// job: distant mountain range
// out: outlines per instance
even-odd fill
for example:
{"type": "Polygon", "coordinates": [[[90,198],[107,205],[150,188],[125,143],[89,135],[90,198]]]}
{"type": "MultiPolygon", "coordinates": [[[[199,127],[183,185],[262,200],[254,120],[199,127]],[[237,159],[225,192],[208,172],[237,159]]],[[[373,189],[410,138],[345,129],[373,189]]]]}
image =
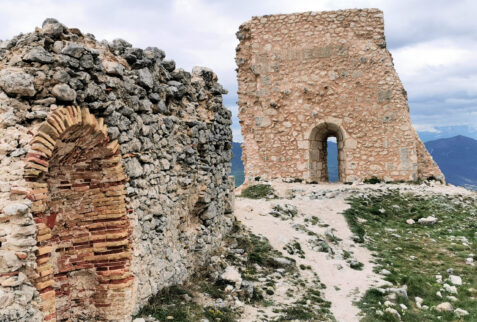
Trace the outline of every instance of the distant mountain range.
{"type": "MultiPolygon", "coordinates": [[[[450,138],[438,139],[425,143],[428,150],[441,169],[445,176],[448,183],[477,190],[477,140],[460,135],[450,138]]],[[[233,153],[232,166],[232,174],[235,178],[236,187],[244,182],[244,168],[241,159],[242,151],[240,143],[234,142],[232,148],[233,153]]],[[[328,142],[329,173],[331,182],[337,181],[338,174],[337,159],[337,150],[336,143],[332,142],[328,142]]]]}
{"type": "Polygon", "coordinates": [[[439,139],[425,143],[426,147],[445,175],[447,182],[455,185],[464,186],[477,190],[477,140],[467,137],[459,135],[451,138],[439,139]]]}

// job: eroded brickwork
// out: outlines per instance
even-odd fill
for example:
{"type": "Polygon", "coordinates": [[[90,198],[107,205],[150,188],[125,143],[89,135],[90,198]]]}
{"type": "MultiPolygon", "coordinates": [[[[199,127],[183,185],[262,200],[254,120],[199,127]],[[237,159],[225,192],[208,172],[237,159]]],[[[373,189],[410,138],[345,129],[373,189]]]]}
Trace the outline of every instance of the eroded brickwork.
{"type": "Polygon", "coordinates": [[[126,209],[124,183],[126,179],[122,165],[117,141],[110,142],[107,131],[102,119],[98,120],[85,108],[67,107],[55,110],[41,126],[33,139],[31,148],[26,156],[25,175],[31,190],[28,196],[33,202],[32,213],[38,228],[37,238],[38,244],[37,269],[38,277],[35,282],[42,299],[42,310],[45,315],[45,320],[101,320],[112,319],[119,320],[131,313],[131,288],[133,277],[129,270],[131,255],[131,231],[126,209]]]}
{"type": "Polygon", "coordinates": [[[49,19],[33,33],[20,35],[7,42],[0,42],[0,320],[17,321],[66,320],[127,321],[151,296],[164,287],[182,282],[207,261],[219,246],[234,221],[231,212],[233,182],[229,180],[231,152],[230,112],[221,104],[224,90],[211,70],[199,67],[189,73],[179,69],[158,48],[138,49],[123,40],[100,43],[76,29],[70,29],[53,19],[49,19]]]}
{"type": "Polygon", "coordinates": [[[327,11],[296,14],[256,17],[240,26],[237,36],[241,42],[237,48],[236,62],[238,66],[239,100],[239,114],[243,139],[243,158],[246,180],[250,180],[255,177],[301,179],[311,182],[329,181],[326,165],[326,142],[329,137],[337,137],[339,160],[339,179],[343,182],[357,181],[375,176],[388,181],[425,179],[431,176],[444,180],[443,175],[419,139],[411,123],[406,93],[393,66],[392,56],[386,48],[382,11],[375,9],[327,11]]]}

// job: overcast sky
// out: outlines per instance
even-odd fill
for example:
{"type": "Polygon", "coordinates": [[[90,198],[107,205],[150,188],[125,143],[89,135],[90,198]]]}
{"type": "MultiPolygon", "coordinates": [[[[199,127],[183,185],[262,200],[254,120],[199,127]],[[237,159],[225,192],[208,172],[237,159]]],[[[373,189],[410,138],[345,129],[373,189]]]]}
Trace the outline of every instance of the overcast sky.
{"type": "Polygon", "coordinates": [[[395,67],[408,93],[412,120],[424,141],[461,134],[477,138],[477,17],[477,1],[473,0],[380,0],[344,1],[334,0],[240,0],[175,0],[167,1],[137,0],[133,1],[111,0],[102,1],[94,0],[71,1],[63,0],[2,0],[0,14],[0,39],[8,39],[19,33],[33,31],[47,17],[55,17],[69,27],[76,27],[87,33],[93,33],[98,40],[122,38],[141,48],[155,46],[165,50],[167,57],[176,61],[177,66],[189,71],[196,65],[211,67],[217,74],[221,83],[230,91],[224,98],[224,103],[234,114],[234,140],[241,141],[237,115],[237,89],[234,58],[237,41],[235,34],[240,24],[257,15],[355,8],[378,8],[384,11],[385,29],[388,47],[394,58],[395,67]]]}

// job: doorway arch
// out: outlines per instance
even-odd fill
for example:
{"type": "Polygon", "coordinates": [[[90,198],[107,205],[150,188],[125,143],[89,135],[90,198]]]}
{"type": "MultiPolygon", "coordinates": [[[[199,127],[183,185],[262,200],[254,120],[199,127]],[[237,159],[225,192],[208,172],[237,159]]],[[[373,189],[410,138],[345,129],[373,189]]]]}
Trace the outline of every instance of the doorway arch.
{"type": "Polygon", "coordinates": [[[56,110],[42,123],[33,139],[25,161],[24,175],[30,188],[29,198],[33,201],[32,211],[37,227],[37,277],[35,283],[42,299],[42,309],[45,321],[52,320],[62,321],[79,320],[122,320],[131,313],[130,299],[132,295],[132,285],[134,277],[129,270],[131,255],[131,227],[127,214],[124,185],[126,178],[122,165],[118,142],[110,140],[102,119],[96,119],[86,108],[64,107],[56,110]]]}
{"type": "Polygon", "coordinates": [[[343,183],[345,176],[345,165],[344,142],[344,132],[340,126],[334,123],[327,122],[323,122],[314,127],[311,131],[309,139],[309,167],[310,175],[309,177],[311,182],[329,182],[328,162],[327,142],[329,137],[335,137],[337,142],[338,154],[338,181],[343,183]]]}

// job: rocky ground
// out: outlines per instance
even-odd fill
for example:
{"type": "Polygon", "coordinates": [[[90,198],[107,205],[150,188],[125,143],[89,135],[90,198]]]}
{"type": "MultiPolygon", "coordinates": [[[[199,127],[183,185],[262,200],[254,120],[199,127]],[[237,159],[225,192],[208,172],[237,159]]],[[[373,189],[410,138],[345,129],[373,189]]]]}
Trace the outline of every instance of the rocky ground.
{"type": "Polygon", "coordinates": [[[433,184],[411,185],[407,184],[343,185],[338,184],[316,185],[274,182],[243,191],[241,195],[254,198],[237,197],[235,207],[236,224],[221,254],[211,259],[211,265],[188,285],[167,290],[157,297],[141,312],[140,316],[163,320],[188,321],[192,320],[225,321],[279,321],[292,320],[383,321],[462,320],[471,321],[477,317],[475,308],[477,283],[474,262],[476,256],[477,194],[462,188],[433,184]]]}

